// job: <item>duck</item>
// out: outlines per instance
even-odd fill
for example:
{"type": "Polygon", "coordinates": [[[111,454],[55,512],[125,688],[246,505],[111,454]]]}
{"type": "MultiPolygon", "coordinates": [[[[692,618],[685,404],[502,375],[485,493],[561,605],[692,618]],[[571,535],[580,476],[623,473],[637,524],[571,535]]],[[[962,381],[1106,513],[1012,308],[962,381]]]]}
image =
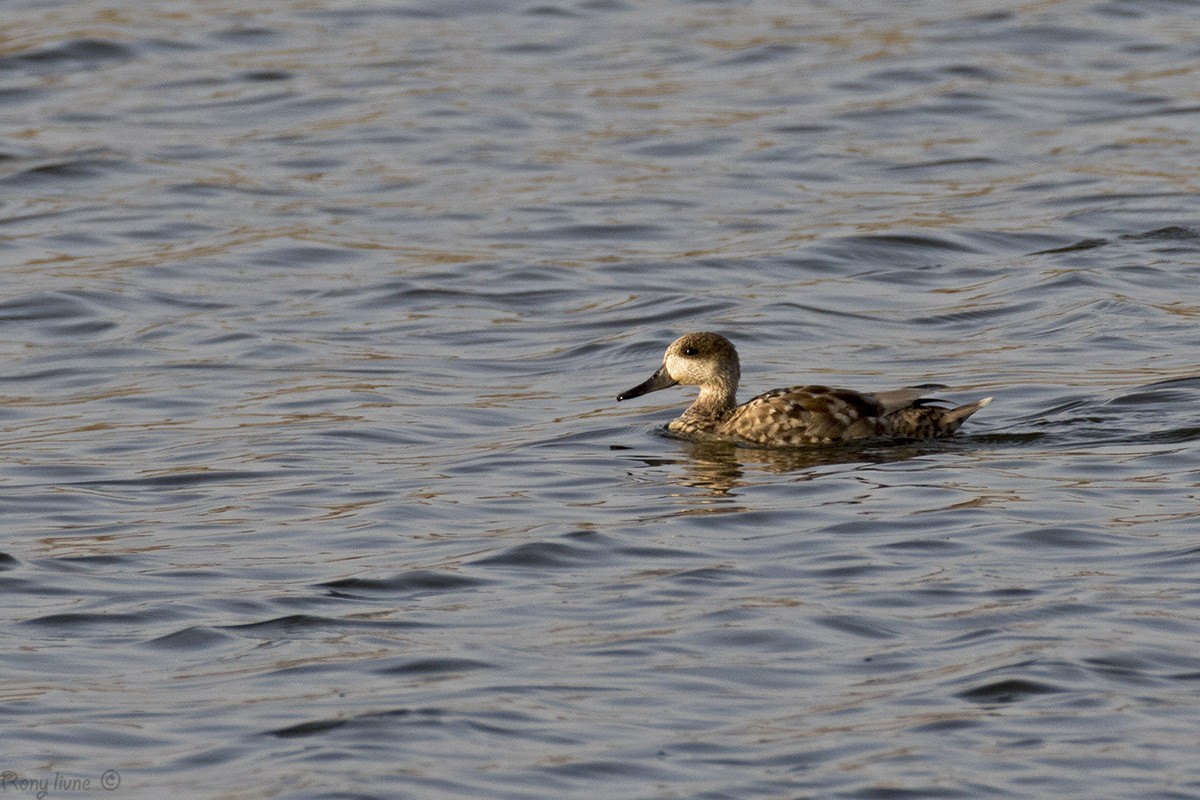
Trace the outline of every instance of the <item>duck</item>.
{"type": "Polygon", "coordinates": [[[619,402],[678,385],[699,386],[699,395],[683,414],[668,424],[667,429],[686,438],[724,441],[760,447],[789,447],[825,445],[871,439],[923,440],[953,435],[969,417],[993,401],[991,396],[956,408],[938,405],[941,401],[925,396],[928,386],[868,393],[819,385],[805,385],[771,390],[739,405],[735,400],[740,378],[740,359],[730,339],[713,332],[695,332],[682,335],[667,348],[660,368],[649,379],[617,396],[619,402]]]}

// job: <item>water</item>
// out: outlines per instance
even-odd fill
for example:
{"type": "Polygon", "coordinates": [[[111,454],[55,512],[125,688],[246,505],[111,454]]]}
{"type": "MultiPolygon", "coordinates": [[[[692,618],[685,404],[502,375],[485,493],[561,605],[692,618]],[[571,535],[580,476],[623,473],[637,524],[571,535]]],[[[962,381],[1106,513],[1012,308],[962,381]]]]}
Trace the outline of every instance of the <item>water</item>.
{"type": "Polygon", "coordinates": [[[0,346],[3,645],[0,649],[0,789],[11,796],[126,797],[676,798],[1199,797],[1200,571],[1198,301],[1200,4],[1193,2],[493,2],[474,0],[158,3],[6,2],[0,52],[0,346]],[[690,399],[683,388],[616,405],[615,394],[644,379],[679,333],[719,329],[741,348],[744,396],[806,380],[872,389],[938,381],[952,400],[997,397],[950,442],[789,453],[688,445],[658,432],[690,399]]]}

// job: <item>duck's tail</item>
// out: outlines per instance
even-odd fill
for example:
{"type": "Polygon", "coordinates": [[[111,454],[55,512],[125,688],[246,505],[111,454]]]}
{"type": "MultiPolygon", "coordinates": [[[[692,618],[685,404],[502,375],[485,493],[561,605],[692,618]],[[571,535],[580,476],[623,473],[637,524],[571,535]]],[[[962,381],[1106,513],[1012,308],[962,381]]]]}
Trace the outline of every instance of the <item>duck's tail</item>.
{"type": "Polygon", "coordinates": [[[987,397],[978,401],[953,408],[945,411],[942,416],[941,423],[944,426],[951,426],[947,432],[952,432],[958,429],[964,421],[976,412],[992,402],[993,397],[987,397]]]}
{"type": "Polygon", "coordinates": [[[930,401],[918,401],[914,404],[888,415],[885,419],[891,435],[901,438],[926,439],[950,435],[957,431],[966,419],[991,402],[993,398],[989,397],[975,402],[949,409],[928,404],[930,401]]]}

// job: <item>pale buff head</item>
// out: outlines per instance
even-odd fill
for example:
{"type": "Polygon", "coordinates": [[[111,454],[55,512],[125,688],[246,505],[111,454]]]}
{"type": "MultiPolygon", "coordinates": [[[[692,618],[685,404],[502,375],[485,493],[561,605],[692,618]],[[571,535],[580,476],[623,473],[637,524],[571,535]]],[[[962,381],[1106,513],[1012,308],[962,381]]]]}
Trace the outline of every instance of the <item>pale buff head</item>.
{"type": "Polygon", "coordinates": [[[617,400],[628,399],[678,384],[694,385],[732,397],[740,378],[740,367],[737,351],[729,340],[719,334],[707,332],[685,334],[670,345],[665,354],[662,367],[647,381],[621,394],[617,400]]]}
{"type": "Polygon", "coordinates": [[[671,344],[664,357],[664,366],[674,381],[680,384],[705,386],[714,384],[722,386],[736,386],[740,378],[740,366],[737,352],[732,342],[718,334],[709,332],[688,333],[671,344]]]}

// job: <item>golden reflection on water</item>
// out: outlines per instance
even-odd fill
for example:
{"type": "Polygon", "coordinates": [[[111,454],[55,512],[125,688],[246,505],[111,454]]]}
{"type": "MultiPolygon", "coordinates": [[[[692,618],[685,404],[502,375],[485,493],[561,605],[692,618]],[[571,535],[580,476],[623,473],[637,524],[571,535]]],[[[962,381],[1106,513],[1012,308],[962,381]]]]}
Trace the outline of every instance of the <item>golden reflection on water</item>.
{"type": "MultiPolygon", "coordinates": [[[[876,443],[807,448],[750,448],[722,442],[685,442],[685,458],[678,460],[681,470],[678,480],[687,487],[707,490],[714,496],[735,495],[738,488],[758,482],[752,473],[763,472],[779,475],[794,474],[797,481],[807,481],[823,475],[826,467],[854,464],[877,464],[908,460],[932,451],[937,445],[912,443],[896,444],[876,443]]],[[[731,511],[737,508],[724,506],[710,511],[731,511]]]]}

